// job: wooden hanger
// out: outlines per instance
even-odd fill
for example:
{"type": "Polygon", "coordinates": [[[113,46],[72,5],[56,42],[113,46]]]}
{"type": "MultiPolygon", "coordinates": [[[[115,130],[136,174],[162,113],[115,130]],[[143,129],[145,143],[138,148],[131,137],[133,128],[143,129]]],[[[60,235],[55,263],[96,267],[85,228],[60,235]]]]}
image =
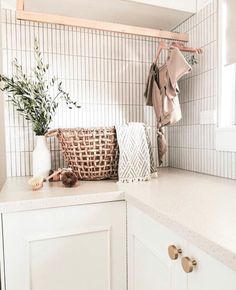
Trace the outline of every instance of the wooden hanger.
{"type": "Polygon", "coordinates": [[[172,42],[170,46],[168,45],[163,41],[162,40],[159,44],[157,51],[156,58],[154,63],[156,63],[157,62],[161,52],[163,49],[167,49],[168,50],[175,47],[179,49],[181,51],[193,53],[200,54],[204,53],[202,52],[204,51],[200,48],[195,48],[184,46],[184,44],[175,42],[172,42]]]}
{"type": "Polygon", "coordinates": [[[160,41],[157,51],[156,55],[156,59],[155,59],[154,63],[157,63],[158,60],[161,52],[163,49],[167,49],[167,46],[165,42],[164,41],[160,41]]]}
{"type": "Polygon", "coordinates": [[[195,48],[184,46],[184,44],[175,42],[172,42],[171,46],[173,47],[177,47],[180,51],[190,52],[191,53],[202,54],[203,52],[204,51],[200,48],[195,48]]]}

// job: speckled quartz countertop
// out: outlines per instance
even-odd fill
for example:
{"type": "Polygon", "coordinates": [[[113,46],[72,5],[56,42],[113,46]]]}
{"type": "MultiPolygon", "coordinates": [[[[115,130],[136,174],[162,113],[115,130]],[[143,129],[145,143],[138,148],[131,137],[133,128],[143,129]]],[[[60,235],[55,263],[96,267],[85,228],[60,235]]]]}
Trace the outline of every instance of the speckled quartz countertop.
{"type": "Polygon", "coordinates": [[[121,200],[125,200],[130,204],[137,207],[190,242],[194,244],[232,269],[236,271],[236,181],[175,169],[168,168],[159,170],[159,177],[150,181],[130,184],[118,184],[114,181],[84,182],[80,182],[79,186],[73,188],[67,189],[57,183],[52,184],[47,183],[41,190],[35,192],[31,191],[27,183],[27,178],[9,178],[6,183],[0,195],[0,212],[5,213],[15,211],[64,206],[100,202],[105,202],[121,200]]]}

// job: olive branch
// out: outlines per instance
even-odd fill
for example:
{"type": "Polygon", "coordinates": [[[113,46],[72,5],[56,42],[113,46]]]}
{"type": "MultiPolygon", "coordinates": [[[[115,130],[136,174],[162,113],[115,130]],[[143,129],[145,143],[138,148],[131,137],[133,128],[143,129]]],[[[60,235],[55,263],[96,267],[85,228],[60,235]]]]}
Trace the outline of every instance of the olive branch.
{"type": "Polygon", "coordinates": [[[24,73],[22,67],[16,58],[14,59],[13,64],[16,73],[10,78],[4,75],[0,74],[0,90],[6,92],[8,98],[17,110],[24,118],[32,123],[33,131],[38,135],[44,135],[49,129],[50,124],[54,117],[60,101],[65,101],[69,109],[73,107],[80,108],[77,102],[72,100],[67,92],[64,91],[62,87],[62,82],[59,82],[56,77],[52,77],[49,82],[47,76],[49,68],[49,65],[43,63],[43,58],[39,46],[38,40],[36,38],[34,43],[35,61],[35,66],[32,70],[32,77],[27,77],[26,73],[24,73]],[[56,94],[52,96],[51,93],[54,87],[56,88],[56,94]]]}

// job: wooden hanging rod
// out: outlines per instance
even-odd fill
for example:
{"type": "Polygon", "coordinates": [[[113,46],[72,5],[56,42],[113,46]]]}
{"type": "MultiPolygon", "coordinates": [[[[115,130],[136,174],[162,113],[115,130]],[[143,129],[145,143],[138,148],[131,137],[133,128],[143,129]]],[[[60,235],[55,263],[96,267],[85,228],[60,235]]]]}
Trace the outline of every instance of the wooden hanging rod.
{"type": "Polygon", "coordinates": [[[80,27],[107,31],[145,36],[164,39],[171,40],[175,41],[188,42],[188,34],[184,33],[179,33],[167,31],[141,27],[105,22],[97,21],[93,20],[76,18],[56,15],[50,14],[45,14],[34,12],[24,10],[24,0],[17,0],[16,18],[20,20],[30,21],[37,22],[54,24],[70,26],[80,27]]]}
{"type": "Polygon", "coordinates": [[[24,11],[24,0],[17,0],[16,5],[16,11],[24,11]]]}

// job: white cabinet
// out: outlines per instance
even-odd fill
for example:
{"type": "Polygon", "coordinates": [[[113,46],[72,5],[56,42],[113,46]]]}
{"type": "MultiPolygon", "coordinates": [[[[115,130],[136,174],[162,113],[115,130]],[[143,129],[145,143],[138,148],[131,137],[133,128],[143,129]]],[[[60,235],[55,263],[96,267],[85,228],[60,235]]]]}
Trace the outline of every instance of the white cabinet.
{"type": "Polygon", "coordinates": [[[194,246],[154,220],[138,209],[133,207],[128,206],[128,282],[129,290],[219,290],[236,290],[236,273],[211,257],[200,249],[194,246]],[[188,257],[192,260],[196,260],[197,265],[190,274],[185,273],[182,267],[181,258],[188,257]],[[168,255],[168,245],[174,245],[182,250],[182,254],[175,260],[171,260],[168,255]]]}
{"type": "MultiPolygon", "coordinates": [[[[69,6],[67,1],[61,1],[59,6],[57,0],[50,0],[50,5],[48,0],[34,1],[36,0],[24,0],[25,4],[24,6],[25,10],[24,17],[22,13],[18,14],[19,19],[32,20],[38,21],[36,15],[29,17],[27,12],[38,13],[42,14],[41,18],[44,22],[44,18],[49,22],[54,22],[71,25],[77,23],[83,27],[83,22],[79,19],[85,19],[95,21],[95,23],[89,21],[85,22],[85,26],[96,29],[103,28],[108,29],[110,26],[112,30],[119,32],[125,31],[127,32],[130,30],[125,27],[116,26],[115,24],[129,25],[144,28],[167,30],[171,31],[190,17],[196,12],[197,4],[197,0],[130,0],[105,0],[99,1],[99,5],[94,6],[95,0],[83,0],[71,1],[69,6]],[[58,15],[69,17],[68,19],[61,19],[58,15]],[[99,21],[108,22],[108,24],[104,23],[99,24],[99,21]],[[69,18],[78,18],[78,21],[69,18]],[[53,18],[48,15],[55,15],[53,18]]],[[[136,27],[134,30],[135,34],[139,31],[136,27]]],[[[144,34],[141,30],[140,34],[144,34]]]]}
{"type": "MultiPolygon", "coordinates": [[[[126,270],[127,266],[126,251],[126,202],[110,202],[104,203],[45,209],[3,214],[2,223],[4,258],[4,276],[6,284],[2,284],[2,290],[127,290],[127,279],[126,270]]],[[[211,257],[204,252],[162,225],[140,210],[128,205],[128,290],[236,290],[236,273],[211,257]],[[184,272],[181,261],[185,256],[197,261],[197,265],[191,273],[184,272]],[[171,244],[182,250],[175,261],[168,256],[168,248],[171,244]]]]}
{"type": "Polygon", "coordinates": [[[176,245],[176,247],[187,247],[187,242],[164,227],[158,224],[152,219],[134,207],[128,207],[128,282],[129,290],[187,290],[187,276],[181,268],[177,260],[171,260],[168,255],[168,245],[176,245]]]}
{"type": "Polygon", "coordinates": [[[126,290],[126,207],[125,202],[112,202],[106,203],[85,205],[46,209],[4,214],[3,219],[4,246],[6,290],[112,290],[126,290]]]}
{"type": "Polygon", "coordinates": [[[192,273],[188,274],[188,290],[236,290],[236,273],[204,252],[198,248],[194,246],[189,244],[188,249],[189,257],[197,260],[197,266],[192,273]]]}

